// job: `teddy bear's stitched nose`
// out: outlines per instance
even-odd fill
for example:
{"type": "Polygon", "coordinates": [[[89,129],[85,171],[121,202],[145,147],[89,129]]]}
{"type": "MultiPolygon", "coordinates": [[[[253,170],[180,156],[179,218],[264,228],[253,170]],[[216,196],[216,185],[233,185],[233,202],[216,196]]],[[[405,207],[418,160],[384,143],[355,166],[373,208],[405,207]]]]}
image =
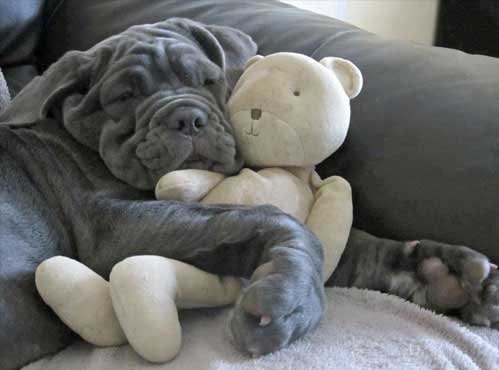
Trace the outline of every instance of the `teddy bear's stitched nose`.
{"type": "Polygon", "coordinates": [[[261,109],[251,109],[251,118],[255,120],[261,119],[260,118],[262,113],[261,109]]]}

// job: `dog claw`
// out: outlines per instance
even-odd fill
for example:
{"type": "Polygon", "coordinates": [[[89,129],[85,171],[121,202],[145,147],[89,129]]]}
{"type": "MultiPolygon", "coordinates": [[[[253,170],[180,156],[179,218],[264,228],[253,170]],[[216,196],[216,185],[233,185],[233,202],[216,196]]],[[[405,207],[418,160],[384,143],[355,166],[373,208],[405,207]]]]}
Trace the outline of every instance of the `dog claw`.
{"type": "Polygon", "coordinates": [[[269,325],[270,324],[272,320],[270,316],[262,316],[260,321],[259,324],[259,325],[264,327],[265,326],[269,325]]]}

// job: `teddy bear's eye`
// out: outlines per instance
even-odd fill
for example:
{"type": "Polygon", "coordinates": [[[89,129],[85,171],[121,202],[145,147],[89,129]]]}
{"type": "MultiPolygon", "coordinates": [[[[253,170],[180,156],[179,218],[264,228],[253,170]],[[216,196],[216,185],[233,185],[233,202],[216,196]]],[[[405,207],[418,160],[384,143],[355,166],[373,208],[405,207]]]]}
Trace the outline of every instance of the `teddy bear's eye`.
{"type": "Polygon", "coordinates": [[[295,90],[293,94],[295,95],[293,96],[300,96],[300,91],[296,90],[295,90]]]}

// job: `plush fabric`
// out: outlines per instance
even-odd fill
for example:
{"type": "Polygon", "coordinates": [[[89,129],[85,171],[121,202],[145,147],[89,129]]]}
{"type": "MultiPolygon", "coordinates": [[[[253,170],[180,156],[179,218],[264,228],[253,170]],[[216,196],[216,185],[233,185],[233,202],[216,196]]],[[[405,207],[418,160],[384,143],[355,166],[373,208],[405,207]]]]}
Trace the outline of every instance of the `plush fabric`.
{"type": "Polygon", "coordinates": [[[226,324],[229,310],[185,311],[181,313],[181,322],[183,329],[183,350],[173,362],[161,365],[147,363],[139,357],[127,346],[104,349],[97,349],[85,343],[78,343],[56,355],[49,357],[24,368],[22,370],[94,370],[98,369],[115,370],[221,370],[320,370],[331,369],[354,370],[369,370],[376,368],[391,370],[409,369],[414,370],[455,369],[478,370],[495,370],[499,361],[499,332],[488,329],[472,328],[443,316],[438,315],[395,297],[372,291],[338,288],[327,288],[326,292],[328,307],[325,317],[316,331],[279,352],[256,359],[243,356],[233,348],[228,338],[226,324]]]}
{"type": "Polygon", "coordinates": [[[8,87],[1,68],[0,69],[0,113],[2,113],[6,108],[10,101],[10,95],[8,87]]]}

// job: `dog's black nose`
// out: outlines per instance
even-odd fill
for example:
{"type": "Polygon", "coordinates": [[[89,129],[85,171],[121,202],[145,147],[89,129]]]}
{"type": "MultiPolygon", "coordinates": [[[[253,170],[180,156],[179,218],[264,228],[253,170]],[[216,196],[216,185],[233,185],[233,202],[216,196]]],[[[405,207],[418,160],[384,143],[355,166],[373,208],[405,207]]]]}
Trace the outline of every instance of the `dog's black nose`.
{"type": "Polygon", "coordinates": [[[167,119],[167,124],[170,129],[181,131],[183,133],[188,135],[192,135],[200,131],[207,125],[208,121],[208,116],[206,112],[198,108],[192,107],[177,107],[173,112],[167,119]]]}

